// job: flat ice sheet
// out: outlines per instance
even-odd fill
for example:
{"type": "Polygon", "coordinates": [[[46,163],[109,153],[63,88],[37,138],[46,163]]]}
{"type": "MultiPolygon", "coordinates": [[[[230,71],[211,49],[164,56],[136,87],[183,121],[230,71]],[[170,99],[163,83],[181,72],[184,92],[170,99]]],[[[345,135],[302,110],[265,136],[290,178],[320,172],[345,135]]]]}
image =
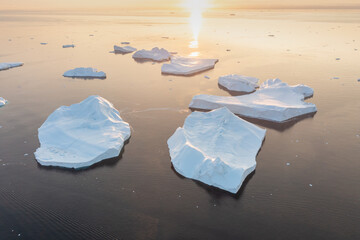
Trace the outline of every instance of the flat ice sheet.
{"type": "Polygon", "coordinates": [[[5,106],[3,105],[7,104],[7,100],[2,97],[0,97],[0,107],[5,106]]]}
{"type": "Polygon", "coordinates": [[[25,63],[19,62],[7,62],[5,63],[0,63],[0,71],[2,70],[6,70],[12,68],[21,66],[25,63]]]}
{"type": "Polygon", "coordinates": [[[134,53],[132,57],[135,59],[140,59],[157,61],[161,62],[162,61],[166,61],[170,59],[171,55],[166,49],[162,48],[155,47],[154,49],[148,50],[143,49],[138,51],[134,53]]]}
{"type": "Polygon", "coordinates": [[[137,50],[137,49],[130,46],[126,46],[122,47],[120,46],[114,45],[114,49],[115,53],[131,53],[137,50]]]}
{"type": "Polygon", "coordinates": [[[215,64],[219,61],[216,59],[201,59],[195,58],[181,57],[173,56],[175,57],[171,57],[171,63],[167,63],[163,64],[161,69],[162,73],[166,74],[179,75],[190,75],[205,71],[214,68],[215,64]]]}
{"type": "Polygon", "coordinates": [[[82,68],[77,68],[70,70],[66,71],[63,75],[64,77],[83,78],[106,78],[106,74],[102,71],[97,71],[97,69],[89,67],[90,68],[86,68],[80,67],[82,68]]]}
{"type": "Polygon", "coordinates": [[[296,117],[307,114],[317,112],[316,104],[305,102],[304,99],[313,95],[313,89],[304,85],[289,86],[287,83],[283,83],[280,79],[269,79],[262,84],[258,90],[251,94],[238,96],[224,96],[202,95],[194,96],[189,106],[190,108],[210,110],[225,106],[232,112],[243,116],[277,122],[283,122],[296,117]]]}
{"type": "Polygon", "coordinates": [[[231,91],[245,92],[250,93],[248,92],[253,92],[258,86],[258,81],[260,80],[254,77],[250,77],[241,75],[231,74],[233,75],[228,75],[220,77],[219,76],[218,82],[220,85],[231,91]]]}

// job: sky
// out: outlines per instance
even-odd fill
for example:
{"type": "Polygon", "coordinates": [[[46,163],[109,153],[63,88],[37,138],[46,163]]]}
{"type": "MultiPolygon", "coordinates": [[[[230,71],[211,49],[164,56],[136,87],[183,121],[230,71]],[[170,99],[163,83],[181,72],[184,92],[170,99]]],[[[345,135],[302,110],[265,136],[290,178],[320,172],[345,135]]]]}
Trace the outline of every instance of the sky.
{"type": "MultiPolygon", "coordinates": [[[[189,0],[1,0],[0,10],[68,10],[91,9],[130,9],[134,8],[143,9],[174,9],[179,7],[184,2],[189,0]]],[[[191,0],[194,1],[202,1],[211,2],[211,6],[218,8],[298,8],[360,8],[360,0],[300,0],[302,1],[294,0],[252,0],[191,0]]]]}

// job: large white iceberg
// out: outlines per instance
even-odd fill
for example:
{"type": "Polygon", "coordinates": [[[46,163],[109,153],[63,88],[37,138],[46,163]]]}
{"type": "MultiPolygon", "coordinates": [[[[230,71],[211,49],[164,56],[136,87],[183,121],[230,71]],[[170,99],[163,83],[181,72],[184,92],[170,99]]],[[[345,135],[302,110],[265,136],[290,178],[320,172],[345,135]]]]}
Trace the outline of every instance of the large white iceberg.
{"type": "Polygon", "coordinates": [[[186,119],[183,127],[179,127],[175,132],[168,140],[168,146],[170,150],[171,161],[176,171],[187,178],[198,180],[209,185],[214,186],[232,193],[237,193],[246,177],[255,169],[256,165],[255,159],[265,137],[266,130],[258,127],[238,117],[232,113],[226,108],[221,108],[208,112],[192,112],[186,119]]]}
{"type": "Polygon", "coordinates": [[[7,100],[1,97],[0,98],[0,107],[5,106],[3,105],[7,104],[7,100]]]}
{"type": "Polygon", "coordinates": [[[241,75],[231,74],[233,75],[228,75],[220,77],[219,77],[218,81],[219,85],[220,85],[231,91],[248,92],[246,93],[253,92],[258,87],[257,83],[260,80],[254,77],[250,77],[241,75]]]}
{"type": "Polygon", "coordinates": [[[277,122],[283,122],[302,115],[313,113],[317,111],[315,104],[304,102],[304,98],[311,97],[313,94],[313,89],[304,85],[300,85],[290,86],[279,79],[269,79],[262,84],[258,90],[251,94],[239,96],[224,96],[202,95],[194,96],[189,106],[190,108],[210,110],[225,106],[233,113],[248,117],[277,122]]]}
{"type": "Polygon", "coordinates": [[[126,46],[122,47],[120,46],[114,45],[114,49],[115,53],[131,53],[137,50],[136,48],[130,46],[126,46]]]}
{"type": "Polygon", "coordinates": [[[130,129],[129,124],[123,121],[118,112],[109,101],[99,96],[90,96],[82,102],[68,106],[63,106],[59,108],[52,113],[38,130],[39,134],[40,147],[35,151],[35,157],[40,164],[46,166],[57,166],[69,168],[82,168],[90,166],[104,159],[112,158],[118,156],[125,142],[130,136],[130,129]]]}
{"type": "Polygon", "coordinates": [[[163,64],[161,69],[162,73],[166,74],[179,75],[190,75],[214,68],[216,62],[218,62],[218,59],[200,59],[196,58],[178,57],[172,57],[171,59],[171,63],[169,64],[163,64]]]}
{"type": "Polygon", "coordinates": [[[21,66],[24,64],[21,62],[9,62],[7,63],[0,63],[0,71],[2,70],[6,70],[12,68],[21,66]]]}
{"type": "Polygon", "coordinates": [[[159,49],[160,48],[156,47],[151,50],[147,50],[143,49],[138,51],[134,53],[132,57],[135,59],[140,59],[158,61],[166,61],[170,59],[171,55],[167,50],[163,48],[159,49]]]}
{"type": "Polygon", "coordinates": [[[102,71],[98,72],[97,69],[93,68],[86,68],[80,67],[82,68],[77,68],[70,70],[66,71],[63,75],[65,77],[72,77],[77,78],[75,77],[84,78],[106,78],[106,74],[102,71]]]}

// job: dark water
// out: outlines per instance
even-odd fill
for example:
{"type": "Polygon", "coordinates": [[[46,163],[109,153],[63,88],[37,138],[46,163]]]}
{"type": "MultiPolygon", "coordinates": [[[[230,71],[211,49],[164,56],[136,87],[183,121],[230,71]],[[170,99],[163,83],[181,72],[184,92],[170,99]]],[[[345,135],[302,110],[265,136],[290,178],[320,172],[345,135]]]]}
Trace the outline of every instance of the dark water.
{"type": "Polygon", "coordinates": [[[80,16],[1,16],[0,21],[0,62],[15,61],[26,62],[23,67],[0,72],[0,96],[9,100],[9,104],[0,109],[0,234],[1,239],[231,239],[360,239],[360,233],[360,123],[360,83],[359,52],[353,49],[360,48],[360,30],[357,19],[349,21],[348,14],[295,15],[294,20],[285,20],[277,15],[273,19],[263,20],[252,13],[250,18],[212,18],[204,20],[197,50],[188,47],[192,34],[186,19],[161,17],[133,18],[80,16]],[[305,83],[315,89],[314,97],[307,100],[316,104],[319,111],[313,116],[281,125],[249,120],[267,129],[266,139],[257,157],[257,168],[236,195],[231,194],[182,177],[172,169],[166,141],[183,122],[190,112],[187,107],[193,95],[201,93],[230,95],[217,86],[217,76],[235,73],[266,79],[277,77],[291,84],[305,83]],[[109,100],[121,113],[122,118],[132,125],[132,136],[119,157],[104,161],[86,170],[76,171],[44,167],[37,164],[33,154],[38,146],[37,129],[57,107],[78,102],[93,94],[97,94],[109,100]],[[220,58],[214,70],[187,78],[160,75],[161,64],[135,62],[130,55],[109,54],[114,44],[129,40],[138,49],[160,46],[183,55],[199,52],[201,57],[220,58]],[[107,72],[106,80],[88,80],[63,78],[62,73],[73,67],[91,67],[107,72]],[[61,49],[62,44],[76,44],[74,49],[61,49]]]}

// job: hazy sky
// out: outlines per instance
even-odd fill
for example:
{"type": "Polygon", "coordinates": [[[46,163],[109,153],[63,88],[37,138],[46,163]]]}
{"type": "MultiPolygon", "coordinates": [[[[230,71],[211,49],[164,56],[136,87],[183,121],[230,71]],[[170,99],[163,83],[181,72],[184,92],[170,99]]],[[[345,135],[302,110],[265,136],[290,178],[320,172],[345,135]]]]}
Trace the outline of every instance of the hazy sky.
{"type": "MultiPolygon", "coordinates": [[[[102,8],[100,9],[113,8],[174,8],[180,6],[182,0],[1,0],[0,10],[7,10],[11,9],[16,10],[39,10],[56,9],[63,10],[91,9],[102,8]]],[[[286,7],[293,8],[300,7],[309,8],[314,7],[319,8],[337,7],[341,8],[348,7],[360,8],[360,0],[303,0],[299,1],[293,0],[206,0],[216,6],[216,7],[225,8],[288,8],[286,7]]],[[[199,0],[202,1],[207,1],[205,0],[199,0]]]]}

